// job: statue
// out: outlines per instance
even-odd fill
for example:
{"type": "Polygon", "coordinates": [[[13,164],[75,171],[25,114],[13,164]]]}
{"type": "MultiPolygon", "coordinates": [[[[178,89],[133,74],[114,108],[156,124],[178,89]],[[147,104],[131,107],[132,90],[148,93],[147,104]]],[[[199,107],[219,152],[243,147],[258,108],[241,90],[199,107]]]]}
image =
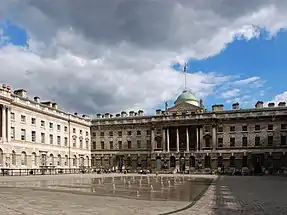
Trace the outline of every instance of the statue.
{"type": "Polygon", "coordinates": [[[166,112],[168,108],[168,104],[166,100],[165,105],[165,110],[166,112]]]}

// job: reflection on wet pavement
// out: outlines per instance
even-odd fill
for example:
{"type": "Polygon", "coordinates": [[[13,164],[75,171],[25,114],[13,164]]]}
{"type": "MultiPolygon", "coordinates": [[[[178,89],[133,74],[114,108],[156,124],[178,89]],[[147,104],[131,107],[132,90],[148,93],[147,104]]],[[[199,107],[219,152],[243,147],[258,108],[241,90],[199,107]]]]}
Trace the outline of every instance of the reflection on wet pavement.
{"type": "Polygon", "coordinates": [[[70,192],[74,191],[96,195],[112,196],[145,200],[159,200],[182,201],[192,201],[208,186],[212,179],[202,178],[195,178],[191,176],[150,176],[146,175],[144,176],[124,176],[88,178],[76,178],[52,180],[28,181],[22,182],[16,181],[12,182],[0,182],[0,186],[17,187],[37,188],[70,192]]]}

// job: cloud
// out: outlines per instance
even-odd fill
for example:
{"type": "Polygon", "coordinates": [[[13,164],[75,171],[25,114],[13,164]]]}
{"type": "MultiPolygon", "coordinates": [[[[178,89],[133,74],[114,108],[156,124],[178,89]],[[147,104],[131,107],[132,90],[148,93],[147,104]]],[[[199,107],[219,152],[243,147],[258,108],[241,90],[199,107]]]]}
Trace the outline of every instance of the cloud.
{"type": "MultiPolygon", "coordinates": [[[[173,99],[180,91],[183,84],[183,78],[182,74],[171,69],[170,65],[174,62],[180,60],[208,58],[221,52],[227,44],[238,38],[250,39],[259,35],[260,28],[265,28],[274,34],[287,26],[286,12],[287,8],[285,1],[281,1],[257,0],[252,0],[247,3],[234,1],[235,6],[224,1],[200,0],[191,1],[181,0],[152,1],[148,0],[120,0],[100,1],[86,0],[82,2],[64,0],[52,2],[33,0],[28,1],[12,0],[2,0],[0,7],[0,16],[6,17],[26,30],[29,36],[29,50],[9,45],[0,50],[0,62],[2,66],[0,70],[1,82],[9,83],[16,87],[25,87],[33,95],[38,94],[44,99],[51,98],[67,109],[72,111],[76,110],[88,113],[105,112],[114,112],[132,108],[142,108],[149,110],[166,100],[173,99]]],[[[213,94],[217,86],[226,84],[230,81],[230,77],[214,73],[200,73],[188,74],[188,87],[202,96],[213,94]]]]}
{"type": "Polygon", "coordinates": [[[263,84],[264,81],[259,77],[255,76],[253,77],[252,77],[245,79],[240,80],[233,82],[233,85],[236,86],[251,85],[258,87],[262,85],[260,84],[263,84]]]}
{"type": "Polygon", "coordinates": [[[287,91],[286,91],[282,93],[277,95],[273,98],[271,102],[279,103],[280,102],[287,102],[287,91]]]}
{"type": "Polygon", "coordinates": [[[233,89],[222,93],[221,96],[221,97],[226,99],[235,97],[239,95],[240,94],[240,90],[238,89],[233,89]]]}

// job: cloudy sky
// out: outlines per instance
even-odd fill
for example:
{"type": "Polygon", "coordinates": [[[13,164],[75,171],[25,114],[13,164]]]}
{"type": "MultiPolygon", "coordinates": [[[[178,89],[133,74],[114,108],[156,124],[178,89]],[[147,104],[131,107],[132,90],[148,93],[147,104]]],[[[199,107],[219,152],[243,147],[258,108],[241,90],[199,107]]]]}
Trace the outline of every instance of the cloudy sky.
{"type": "Polygon", "coordinates": [[[251,0],[247,1],[229,0],[89,0],[82,1],[72,0],[51,1],[45,0],[0,0],[0,82],[10,85],[14,88],[25,88],[31,98],[37,95],[43,100],[57,101],[62,109],[90,114],[110,112],[115,113],[124,110],[135,110],[142,109],[150,113],[159,108],[167,101],[171,104],[184,87],[184,77],[178,64],[188,61],[187,87],[196,94],[198,98],[203,98],[206,106],[210,108],[211,104],[222,103],[228,108],[237,100],[243,107],[253,107],[257,100],[268,101],[287,100],[285,61],[284,56],[287,49],[287,33],[283,30],[287,29],[287,0],[251,0]]]}

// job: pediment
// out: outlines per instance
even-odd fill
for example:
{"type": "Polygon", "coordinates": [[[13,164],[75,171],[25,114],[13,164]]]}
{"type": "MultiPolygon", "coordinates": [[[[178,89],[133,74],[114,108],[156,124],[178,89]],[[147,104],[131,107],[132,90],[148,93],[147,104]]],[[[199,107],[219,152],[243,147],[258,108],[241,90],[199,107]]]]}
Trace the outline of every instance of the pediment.
{"type": "Polygon", "coordinates": [[[177,105],[176,105],[172,107],[167,110],[169,112],[182,112],[186,111],[195,112],[199,110],[201,110],[203,109],[199,107],[188,103],[182,103],[177,105]]]}

